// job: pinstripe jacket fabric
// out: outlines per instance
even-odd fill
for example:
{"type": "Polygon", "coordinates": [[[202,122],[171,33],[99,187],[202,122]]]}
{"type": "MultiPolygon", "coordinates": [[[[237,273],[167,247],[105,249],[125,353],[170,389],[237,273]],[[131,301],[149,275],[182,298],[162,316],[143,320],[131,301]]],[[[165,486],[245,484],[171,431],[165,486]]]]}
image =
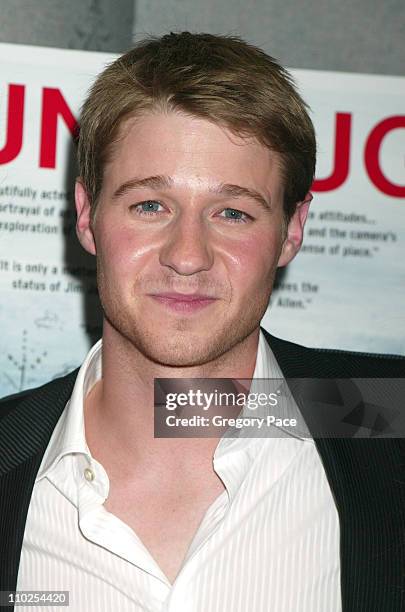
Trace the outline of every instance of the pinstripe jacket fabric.
{"type": "MultiPolygon", "coordinates": [[[[399,612],[405,609],[405,440],[398,438],[370,438],[364,439],[328,438],[315,440],[336,502],[339,516],[341,536],[341,576],[343,612],[399,612]]],[[[44,453],[54,428],[72,392],[78,370],[39,388],[8,397],[0,402],[0,590],[15,590],[26,519],[34,482],[44,453]]],[[[286,378],[405,378],[405,357],[374,355],[322,349],[311,349],[278,339],[262,330],[286,378]]]]}

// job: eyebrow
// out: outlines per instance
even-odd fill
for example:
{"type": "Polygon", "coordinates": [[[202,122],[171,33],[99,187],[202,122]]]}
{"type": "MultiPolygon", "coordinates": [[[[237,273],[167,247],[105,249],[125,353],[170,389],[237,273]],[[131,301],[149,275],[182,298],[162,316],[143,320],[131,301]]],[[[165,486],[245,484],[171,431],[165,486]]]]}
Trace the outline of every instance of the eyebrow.
{"type": "Polygon", "coordinates": [[[128,192],[136,189],[147,188],[156,189],[169,188],[173,185],[173,180],[171,177],[159,175],[155,175],[157,176],[153,176],[142,178],[134,178],[122,184],[113,194],[113,200],[117,199],[128,192]]]}
{"type": "Polygon", "coordinates": [[[219,195],[227,196],[235,199],[240,198],[248,198],[256,201],[259,205],[267,210],[267,211],[271,210],[271,205],[270,200],[266,200],[259,192],[250,188],[245,187],[234,184],[221,184],[212,188],[211,187],[209,191],[219,195]]]}
{"type": "MultiPolygon", "coordinates": [[[[263,208],[267,211],[271,210],[271,202],[265,198],[256,190],[238,185],[229,183],[223,183],[209,188],[209,192],[218,195],[233,198],[231,199],[248,198],[254,200],[263,208]]],[[[113,194],[112,198],[114,201],[128,192],[136,189],[149,188],[157,190],[164,188],[171,188],[174,182],[171,177],[162,175],[156,175],[143,178],[133,178],[119,186],[113,194]]]]}

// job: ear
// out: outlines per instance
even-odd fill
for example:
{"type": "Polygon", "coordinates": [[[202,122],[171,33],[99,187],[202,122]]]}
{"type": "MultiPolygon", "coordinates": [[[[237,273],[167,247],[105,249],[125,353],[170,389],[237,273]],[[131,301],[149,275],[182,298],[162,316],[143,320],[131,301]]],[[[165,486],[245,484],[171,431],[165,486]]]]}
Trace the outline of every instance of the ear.
{"type": "Polygon", "coordinates": [[[309,206],[313,198],[312,194],[309,191],[308,193],[303,201],[297,203],[297,207],[288,224],[287,231],[287,235],[284,241],[277,266],[280,267],[286,266],[295,256],[298,252],[301,246],[303,239],[304,226],[306,221],[309,209],[309,206]]]}
{"type": "Polygon", "coordinates": [[[76,231],[78,239],[85,250],[91,254],[96,255],[96,246],[94,238],[93,231],[91,224],[91,206],[87,192],[80,178],[77,178],[75,186],[75,201],[77,214],[76,231]]]}

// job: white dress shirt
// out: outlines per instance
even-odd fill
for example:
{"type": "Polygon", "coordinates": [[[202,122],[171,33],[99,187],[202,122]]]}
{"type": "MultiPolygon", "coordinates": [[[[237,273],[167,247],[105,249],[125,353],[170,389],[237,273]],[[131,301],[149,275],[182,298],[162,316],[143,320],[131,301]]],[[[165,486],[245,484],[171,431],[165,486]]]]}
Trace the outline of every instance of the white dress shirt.
{"type": "MultiPolygon", "coordinates": [[[[103,466],[92,457],[86,444],[83,414],[84,398],[101,375],[101,340],[90,351],[79,372],[72,395],[52,435],[35,482],[27,518],[17,585],[18,590],[64,590],[70,593],[70,608],[46,607],[48,611],[99,612],[327,612],[341,612],[338,514],[322,463],[312,438],[286,435],[280,437],[244,438],[221,437],[214,454],[213,467],[225,485],[225,490],[209,507],[195,534],[176,580],[171,585],[134,530],[104,508],[109,489],[109,478],[103,466]]],[[[253,378],[282,378],[281,371],[261,331],[253,378]]],[[[21,606],[20,611],[29,612],[32,608],[21,606]]]]}

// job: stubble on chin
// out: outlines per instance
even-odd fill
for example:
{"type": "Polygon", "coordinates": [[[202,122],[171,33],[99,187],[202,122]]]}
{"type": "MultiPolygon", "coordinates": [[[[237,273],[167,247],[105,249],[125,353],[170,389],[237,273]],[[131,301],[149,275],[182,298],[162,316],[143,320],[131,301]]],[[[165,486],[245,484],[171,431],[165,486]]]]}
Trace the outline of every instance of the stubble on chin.
{"type": "Polygon", "coordinates": [[[136,284],[133,289],[133,298],[123,298],[118,289],[108,282],[102,267],[98,261],[97,272],[97,279],[100,298],[105,318],[113,330],[117,343],[121,342],[123,348],[137,351],[152,362],[169,367],[184,367],[201,366],[220,359],[246,340],[258,327],[267,308],[271,290],[264,294],[247,296],[238,312],[229,315],[232,310],[232,304],[227,300],[220,300],[220,308],[213,306],[215,315],[207,317],[204,324],[205,315],[193,317],[175,317],[168,315],[166,325],[163,317],[157,322],[147,318],[148,313],[143,310],[140,317],[136,318],[136,295],[144,295],[145,291],[135,290],[136,284]]]}
{"type": "Polygon", "coordinates": [[[157,324],[152,321],[140,322],[133,316],[124,313],[129,311],[124,308],[110,295],[106,299],[101,286],[100,291],[105,317],[114,330],[115,336],[126,348],[134,349],[152,362],[169,367],[186,367],[201,366],[217,360],[242,343],[256,330],[268,304],[260,303],[252,297],[245,304],[245,309],[229,320],[226,316],[228,308],[226,304],[222,316],[217,315],[214,321],[207,317],[209,325],[199,326],[199,321],[194,322],[187,318],[179,318],[174,323],[171,317],[166,326],[163,317],[157,324]]]}

